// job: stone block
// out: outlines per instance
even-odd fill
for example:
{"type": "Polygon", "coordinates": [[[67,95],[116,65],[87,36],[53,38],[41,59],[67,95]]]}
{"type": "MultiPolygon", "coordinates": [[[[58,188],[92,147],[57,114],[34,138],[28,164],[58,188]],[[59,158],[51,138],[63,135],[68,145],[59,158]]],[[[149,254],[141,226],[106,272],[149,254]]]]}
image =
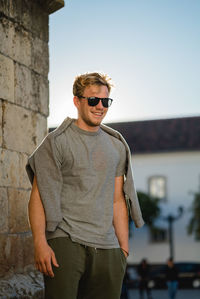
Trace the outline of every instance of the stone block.
{"type": "Polygon", "coordinates": [[[26,234],[0,234],[0,266],[1,264],[0,271],[0,278],[7,277],[11,276],[14,273],[23,273],[25,270],[30,269],[34,269],[33,264],[34,266],[34,252],[33,247],[32,236],[30,232],[26,234]]]}
{"type": "Polygon", "coordinates": [[[16,1],[13,1],[16,3],[13,3],[12,16],[17,22],[21,24],[27,29],[31,31],[32,23],[32,17],[31,15],[33,2],[28,0],[20,0],[16,1]]]}
{"type": "Polygon", "coordinates": [[[30,234],[28,234],[24,235],[23,240],[23,246],[24,250],[23,257],[23,263],[24,267],[28,268],[29,266],[34,265],[34,253],[33,240],[31,232],[30,234]]]}
{"type": "Polygon", "coordinates": [[[8,188],[8,192],[9,212],[9,233],[18,233],[30,231],[30,229],[28,219],[28,203],[30,195],[30,192],[25,190],[20,190],[13,188],[8,188]]]}
{"type": "Polygon", "coordinates": [[[28,111],[25,109],[21,107],[13,105],[7,104],[5,105],[4,116],[3,139],[4,146],[8,149],[17,150],[15,151],[24,152],[30,152],[34,145],[34,143],[31,138],[32,135],[34,135],[34,129],[32,126],[31,122],[32,116],[32,112],[28,111]]]}
{"type": "Polygon", "coordinates": [[[22,3],[23,5],[24,0],[19,0],[15,1],[9,0],[1,0],[0,9],[1,12],[6,16],[10,18],[16,19],[16,21],[20,21],[21,17],[22,3]]]}
{"type": "Polygon", "coordinates": [[[9,246],[8,238],[6,234],[0,234],[0,266],[1,264],[0,271],[0,277],[4,277],[7,272],[8,274],[9,269],[8,258],[8,253],[10,249],[9,246]]]}
{"type": "Polygon", "coordinates": [[[43,41],[37,37],[34,37],[32,40],[32,55],[31,53],[32,59],[31,68],[38,73],[43,75],[46,77],[48,76],[49,68],[49,54],[48,43],[43,41]]]}
{"type": "MultiPolygon", "coordinates": [[[[42,8],[37,2],[33,2],[35,3],[32,3],[31,20],[31,30],[34,34],[35,35],[42,40],[48,43],[49,37],[49,29],[48,24],[49,20],[49,16],[45,6],[45,4],[42,8]]],[[[28,1],[29,3],[31,2],[29,1],[28,1]]]]}
{"type": "Polygon", "coordinates": [[[0,99],[0,147],[2,147],[2,143],[3,139],[2,137],[3,133],[3,129],[1,128],[3,128],[2,119],[3,112],[2,109],[3,111],[2,102],[0,99]]]}
{"type": "Polygon", "coordinates": [[[7,188],[0,187],[0,209],[1,213],[0,222],[0,233],[4,233],[8,232],[8,203],[7,188]]]}
{"type": "Polygon", "coordinates": [[[48,80],[43,77],[39,75],[37,77],[37,82],[39,83],[38,88],[38,96],[39,112],[44,115],[47,116],[49,115],[49,84],[48,80]]]}
{"type": "Polygon", "coordinates": [[[38,93],[39,95],[38,89],[35,83],[35,73],[34,73],[28,68],[20,64],[16,63],[14,65],[15,89],[14,93],[15,103],[21,106],[32,109],[32,110],[39,111],[39,105],[37,100],[38,98],[38,93]],[[26,84],[23,83],[25,82],[26,84]]]}
{"type": "Polygon", "coordinates": [[[21,273],[23,272],[23,257],[24,257],[22,237],[21,235],[8,235],[7,238],[6,243],[5,254],[7,263],[9,266],[9,271],[21,273]]]}
{"type": "Polygon", "coordinates": [[[28,157],[28,155],[23,153],[19,153],[19,168],[18,172],[19,180],[19,186],[20,186],[25,189],[30,189],[31,185],[26,172],[25,167],[27,163],[28,157]]]}
{"type": "Polygon", "coordinates": [[[7,276],[9,272],[10,274],[16,271],[21,272],[23,271],[23,246],[22,241],[20,236],[16,235],[12,235],[0,234],[0,265],[1,263],[0,272],[0,277],[2,277],[7,274],[7,276]]]}
{"type": "MultiPolygon", "coordinates": [[[[34,144],[36,143],[36,146],[38,146],[47,134],[47,121],[46,117],[39,114],[33,113],[32,116],[32,123],[34,127],[35,125],[35,136],[33,137],[36,142],[34,144]]],[[[35,145],[33,149],[32,147],[31,153],[36,148],[35,145]]]]}
{"type": "Polygon", "coordinates": [[[36,73],[32,71],[28,68],[24,66],[17,63],[15,63],[14,71],[15,81],[15,103],[21,106],[28,108],[37,112],[40,112],[46,116],[48,116],[49,112],[49,107],[48,109],[49,103],[49,91],[48,80],[43,77],[43,76],[36,73]],[[26,82],[26,84],[23,83],[26,82]]]}
{"type": "Polygon", "coordinates": [[[12,186],[18,187],[19,185],[19,178],[18,174],[19,168],[19,155],[17,152],[0,149],[0,179],[1,185],[5,187],[12,186]]]}
{"type": "Polygon", "coordinates": [[[14,100],[14,64],[12,60],[0,54],[0,98],[6,100],[13,102],[14,100]]]}
{"type": "Polygon", "coordinates": [[[1,17],[0,20],[1,44],[0,42],[0,52],[21,63],[27,66],[31,66],[31,46],[32,34],[19,25],[19,24],[11,22],[11,21],[5,18],[1,17]]]}
{"type": "Polygon", "coordinates": [[[13,56],[13,49],[14,45],[13,45],[15,30],[13,25],[12,22],[1,16],[0,17],[0,31],[1,37],[0,48],[0,52],[5,55],[11,57],[13,56]]]}
{"type": "Polygon", "coordinates": [[[47,124],[46,117],[28,110],[22,107],[17,106],[7,103],[4,110],[4,116],[3,139],[3,143],[5,148],[15,150],[21,152],[30,154],[33,150],[44,137],[46,133],[47,129],[47,124]]]}
{"type": "Polygon", "coordinates": [[[15,33],[13,43],[13,52],[12,56],[14,59],[15,60],[29,67],[31,64],[32,57],[30,56],[32,55],[31,50],[31,34],[22,28],[20,25],[16,24],[15,27],[15,33]]]}
{"type": "Polygon", "coordinates": [[[23,252],[22,239],[20,235],[9,235],[8,238],[9,238],[10,246],[10,250],[8,258],[8,262],[10,265],[10,267],[14,272],[18,271],[16,272],[22,273],[23,271],[23,252]]]}
{"type": "Polygon", "coordinates": [[[27,155],[23,153],[16,153],[18,152],[2,149],[0,149],[0,181],[2,186],[7,187],[23,188],[28,190],[31,186],[28,179],[25,169],[25,166],[27,162],[27,155]]]}

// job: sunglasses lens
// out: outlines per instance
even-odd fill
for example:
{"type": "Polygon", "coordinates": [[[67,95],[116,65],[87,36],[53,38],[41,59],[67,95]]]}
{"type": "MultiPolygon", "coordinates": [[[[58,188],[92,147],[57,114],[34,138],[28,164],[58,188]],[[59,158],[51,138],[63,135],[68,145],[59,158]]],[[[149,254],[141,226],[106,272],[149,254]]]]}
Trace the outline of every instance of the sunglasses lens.
{"type": "Polygon", "coordinates": [[[101,98],[102,104],[106,109],[108,106],[108,99],[107,98],[103,98],[102,100],[101,98]]]}
{"type": "Polygon", "coordinates": [[[111,106],[112,102],[113,101],[109,98],[106,98],[102,99],[102,105],[107,108],[111,106]]]}
{"type": "Polygon", "coordinates": [[[91,106],[96,106],[99,102],[100,99],[96,97],[89,97],[88,100],[88,105],[91,106]]]}

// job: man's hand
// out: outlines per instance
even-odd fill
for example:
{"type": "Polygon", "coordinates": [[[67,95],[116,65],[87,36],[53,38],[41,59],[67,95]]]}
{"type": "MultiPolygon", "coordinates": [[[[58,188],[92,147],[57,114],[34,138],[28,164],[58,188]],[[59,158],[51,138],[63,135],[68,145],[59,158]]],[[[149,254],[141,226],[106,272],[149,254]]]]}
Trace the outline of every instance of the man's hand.
{"type": "Polygon", "coordinates": [[[122,248],[121,249],[123,252],[126,258],[128,258],[129,254],[129,253],[122,248]]]}
{"type": "Polygon", "coordinates": [[[54,274],[52,268],[52,263],[55,267],[59,267],[54,252],[51,247],[50,247],[46,241],[35,242],[35,263],[37,270],[46,275],[52,277],[54,277],[54,274]]]}

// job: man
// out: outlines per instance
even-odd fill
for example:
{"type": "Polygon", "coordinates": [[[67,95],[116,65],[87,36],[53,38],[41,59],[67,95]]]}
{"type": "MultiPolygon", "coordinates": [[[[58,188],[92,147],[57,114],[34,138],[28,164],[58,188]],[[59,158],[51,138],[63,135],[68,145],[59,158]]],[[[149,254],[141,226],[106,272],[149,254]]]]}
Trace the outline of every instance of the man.
{"type": "Polygon", "coordinates": [[[150,271],[149,264],[148,264],[146,259],[142,259],[137,269],[138,274],[139,278],[139,289],[140,299],[143,299],[144,297],[144,293],[146,290],[147,297],[148,299],[152,299],[151,291],[148,285],[148,284],[150,277],[150,271]]]}
{"type": "Polygon", "coordinates": [[[175,265],[174,266],[173,258],[169,258],[167,261],[166,274],[166,279],[168,290],[168,294],[170,299],[175,299],[177,293],[178,287],[178,271],[175,265]]]}
{"type": "Polygon", "coordinates": [[[111,88],[110,80],[104,75],[97,73],[87,73],[77,77],[73,85],[74,103],[77,109],[78,115],[76,120],[68,118],[54,131],[47,136],[41,144],[30,157],[27,166],[27,170],[30,180],[33,185],[29,205],[29,216],[34,242],[36,268],[44,274],[45,290],[45,298],[74,299],[115,299],[120,298],[121,287],[126,266],[126,259],[128,255],[128,215],[126,201],[131,205],[131,213],[137,227],[143,226],[143,222],[133,182],[130,159],[130,152],[124,139],[119,133],[101,124],[112,102],[109,96],[111,88]]]}

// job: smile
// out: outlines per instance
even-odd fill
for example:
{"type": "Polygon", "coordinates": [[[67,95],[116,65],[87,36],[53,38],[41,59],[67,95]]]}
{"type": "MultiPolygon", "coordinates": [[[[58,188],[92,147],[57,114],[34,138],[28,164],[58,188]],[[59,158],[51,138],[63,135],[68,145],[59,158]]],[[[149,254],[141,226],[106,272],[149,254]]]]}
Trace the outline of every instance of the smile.
{"type": "Polygon", "coordinates": [[[103,115],[103,113],[93,112],[92,112],[95,116],[99,116],[99,117],[103,115]]]}

